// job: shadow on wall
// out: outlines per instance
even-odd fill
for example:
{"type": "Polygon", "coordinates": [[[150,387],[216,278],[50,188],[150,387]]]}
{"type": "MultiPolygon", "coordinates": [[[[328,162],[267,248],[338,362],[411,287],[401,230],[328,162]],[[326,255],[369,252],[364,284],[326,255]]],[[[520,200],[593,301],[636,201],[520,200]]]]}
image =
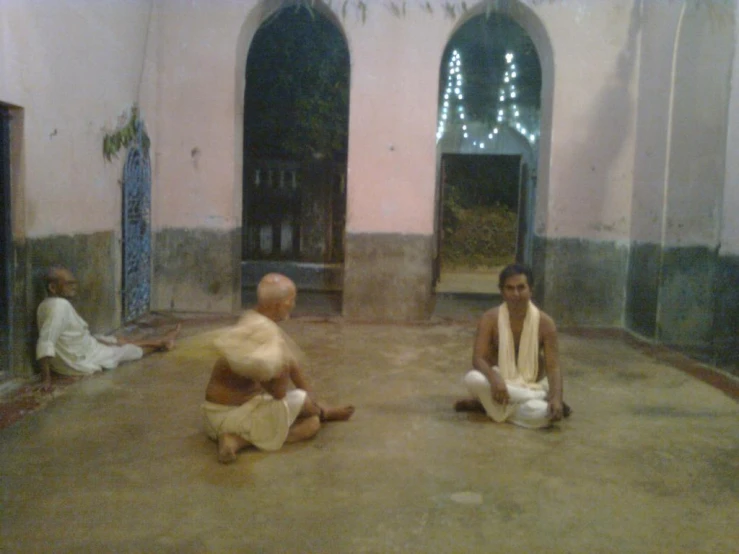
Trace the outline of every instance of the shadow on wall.
{"type": "Polygon", "coordinates": [[[726,179],[727,136],[730,131],[727,109],[731,101],[730,90],[732,59],[736,48],[734,34],[734,8],[716,3],[683,3],[666,14],[649,5],[652,21],[644,30],[642,49],[646,47],[640,65],[643,79],[640,84],[634,191],[632,210],[632,234],[624,325],[631,332],[737,374],[739,355],[739,296],[735,289],[737,271],[733,260],[719,256],[721,236],[721,206],[726,179]],[[665,14],[673,18],[668,24],[665,14]]]}
{"type": "Polygon", "coordinates": [[[634,120],[626,115],[633,113],[635,106],[628,89],[634,78],[637,64],[638,38],[641,31],[641,0],[632,5],[631,16],[626,41],[617,59],[616,66],[606,85],[597,96],[584,120],[589,124],[581,142],[573,149],[574,157],[562,165],[573,170],[570,174],[565,174],[563,182],[567,184],[575,183],[583,190],[588,190],[587,205],[577,205],[577,211],[585,210],[592,214],[601,214],[601,220],[593,224],[593,230],[597,232],[608,231],[626,231],[626,221],[613,222],[602,219],[610,201],[609,192],[613,185],[612,168],[628,143],[627,139],[634,125],[634,120]],[[583,182],[583,167],[587,168],[588,182],[583,182]]]}
{"type": "Polygon", "coordinates": [[[664,207],[665,221],[659,270],[659,302],[657,316],[657,341],[697,354],[716,364],[725,354],[721,346],[734,344],[728,350],[736,362],[737,328],[728,331],[733,341],[727,335],[725,315],[737,311],[736,297],[729,293],[720,281],[723,269],[719,254],[721,239],[721,219],[726,173],[727,139],[729,128],[727,113],[731,98],[730,92],[733,57],[736,41],[734,33],[734,8],[716,3],[685,4],[678,40],[676,61],[668,180],[664,207]]]}
{"type": "MultiPolygon", "coordinates": [[[[626,40],[610,77],[583,118],[588,124],[581,141],[572,149],[573,158],[563,163],[563,167],[570,168],[561,181],[578,189],[577,204],[571,203],[572,196],[562,196],[555,201],[555,210],[565,213],[601,214],[590,226],[591,235],[619,233],[628,233],[628,220],[625,216],[617,221],[607,220],[615,180],[623,177],[613,175],[614,166],[629,143],[628,139],[634,124],[630,115],[635,107],[628,90],[634,78],[637,65],[638,39],[641,29],[641,0],[632,5],[626,40]]],[[[538,298],[557,319],[585,324],[606,325],[620,325],[624,306],[628,251],[627,247],[604,241],[593,241],[586,238],[576,239],[553,239],[539,238],[538,249],[542,258],[536,263],[544,266],[537,269],[544,286],[540,288],[544,297],[538,298]],[[558,251],[567,250],[567,256],[554,255],[558,251]]],[[[552,231],[558,230],[555,224],[552,231]]]]}

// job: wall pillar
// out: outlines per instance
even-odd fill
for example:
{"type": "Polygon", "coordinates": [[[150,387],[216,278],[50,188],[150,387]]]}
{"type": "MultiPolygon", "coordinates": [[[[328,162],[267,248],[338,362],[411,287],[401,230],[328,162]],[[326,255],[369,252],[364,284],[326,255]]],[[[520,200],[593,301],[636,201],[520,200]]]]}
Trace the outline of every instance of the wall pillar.
{"type": "Polygon", "coordinates": [[[343,306],[343,314],[347,319],[381,321],[407,321],[428,319],[432,305],[432,269],[433,235],[407,235],[388,233],[356,233],[347,235],[343,306]]]}

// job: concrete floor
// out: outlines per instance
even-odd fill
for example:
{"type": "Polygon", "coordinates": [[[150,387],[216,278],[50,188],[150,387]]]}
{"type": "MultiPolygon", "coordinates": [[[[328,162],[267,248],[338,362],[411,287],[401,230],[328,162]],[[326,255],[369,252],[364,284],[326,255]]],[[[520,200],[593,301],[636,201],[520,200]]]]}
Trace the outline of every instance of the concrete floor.
{"type": "Polygon", "coordinates": [[[564,335],[560,341],[566,398],[576,412],[570,420],[549,431],[530,431],[492,423],[477,415],[455,413],[450,406],[463,392],[460,380],[468,365],[474,325],[469,322],[401,326],[347,324],[337,320],[298,319],[286,326],[310,358],[308,370],[326,402],[353,402],[358,408],[351,422],[326,425],[314,440],[272,453],[245,451],[231,467],[216,463],[216,446],[201,433],[199,408],[214,355],[209,346],[215,326],[188,330],[176,349],[67,386],[47,406],[0,432],[1,521],[0,551],[11,553],[197,553],[266,552],[305,553],[634,552],[736,552],[739,541],[739,405],[722,392],[617,340],[564,335]]]}

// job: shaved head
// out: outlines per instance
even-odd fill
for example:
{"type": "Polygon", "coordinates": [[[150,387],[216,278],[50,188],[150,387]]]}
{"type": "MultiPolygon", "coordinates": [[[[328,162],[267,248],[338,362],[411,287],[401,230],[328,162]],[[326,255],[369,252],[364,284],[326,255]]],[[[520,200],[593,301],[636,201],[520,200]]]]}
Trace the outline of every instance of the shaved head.
{"type": "Polygon", "coordinates": [[[282,274],[274,273],[269,273],[262,278],[259,283],[257,289],[257,302],[259,306],[266,306],[285,301],[297,292],[296,286],[292,280],[282,274]]]}

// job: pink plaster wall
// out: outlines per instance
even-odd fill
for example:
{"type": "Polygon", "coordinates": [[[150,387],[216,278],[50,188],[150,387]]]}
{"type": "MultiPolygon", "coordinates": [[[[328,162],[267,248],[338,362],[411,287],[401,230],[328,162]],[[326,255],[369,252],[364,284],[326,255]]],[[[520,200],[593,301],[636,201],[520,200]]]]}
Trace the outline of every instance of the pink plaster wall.
{"type": "MultiPolygon", "coordinates": [[[[139,99],[153,140],[153,228],[173,227],[231,229],[241,226],[241,162],[244,67],[251,37],[275,2],[211,0],[162,0],[155,2],[149,23],[150,2],[5,0],[0,9],[2,32],[0,56],[0,100],[24,107],[28,234],[33,235],[84,232],[118,227],[120,217],[119,164],[105,164],[99,155],[104,127],[111,127],[119,113],[139,99]],[[84,219],[70,215],[72,206],[85,211],[84,219]]],[[[549,90],[552,108],[547,124],[551,139],[540,162],[537,201],[537,231],[545,236],[616,240],[629,238],[634,160],[638,37],[632,0],[524,3],[529,17],[537,18],[554,56],[549,90]]],[[[432,234],[435,205],[435,136],[440,57],[453,31],[461,22],[409,5],[406,17],[398,18],[374,2],[364,23],[350,13],[343,25],[352,57],[347,232],[432,234]]],[[[470,3],[473,12],[483,10],[482,4],[470,3]]]]}
{"type": "MultiPolygon", "coordinates": [[[[640,14],[634,3],[614,0],[595,3],[587,1],[514,6],[514,18],[533,35],[544,67],[551,60],[543,59],[554,53],[553,71],[544,68],[543,108],[551,107],[551,113],[543,113],[543,137],[537,205],[537,231],[545,236],[619,240],[629,237],[635,133],[634,129],[638,38],[637,18],[640,14]]],[[[385,10],[376,10],[365,24],[348,26],[352,67],[347,231],[356,232],[432,233],[436,173],[430,158],[436,151],[432,144],[437,112],[437,99],[441,54],[453,32],[465,19],[484,11],[480,3],[461,20],[451,23],[438,15],[416,14],[398,20],[385,10]]]]}
{"type": "MultiPolygon", "coordinates": [[[[175,227],[235,228],[241,225],[241,159],[244,74],[247,53],[252,36],[276,3],[243,2],[239,7],[231,3],[195,2],[189,4],[173,1],[157,3],[156,15],[158,34],[157,134],[153,220],[154,228],[175,227]]],[[[354,232],[432,233],[435,184],[435,126],[439,63],[451,21],[419,12],[403,21],[393,17],[386,10],[374,5],[365,24],[351,16],[343,22],[352,59],[347,231],[354,232]]]]}
{"type": "Polygon", "coordinates": [[[726,18],[734,17],[730,10],[717,7],[713,11],[693,5],[686,9],[682,18],[677,43],[671,129],[669,139],[668,185],[665,208],[666,214],[664,242],[668,246],[705,246],[713,250],[719,242],[726,167],[727,121],[734,35],[733,26],[726,18]]]}
{"type": "MultiPolygon", "coordinates": [[[[538,231],[548,236],[579,236],[589,238],[628,238],[633,158],[635,43],[629,35],[632,2],[613,0],[598,2],[539,3],[524,9],[541,21],[556,56],[554,75],[551,156],[543,149],[544,158],[540,166],[538,231]]],[[[195,1],[185,4],[172,0],[157,3],[158,53],[156,179],[154,227],[239,227],[241,210],[241,80],[249,42],[270,4],[195,1]]],[[[435,205],[436,170],[435,134],[440,61],[443,50],[459,21],[411,7],[404,18],[398,18],[381,6],[372,4],[364,23],[351,14],[341,23],[347,37],[351,58],[350,124],[347,232],[432,234],[435,205]]],[[[471,13],[484,11],[481,3],[471,13]]]]}
{"type": "Polygon", "coordinates": [[[105,163],[101,153],[105,129],[112,129],[121,113],[137,100],[151,0],[112,1],[53,0],[3,0],[0,4],[0,101],[22,108],[23,128],[21,168],[15,168],[22,180],[15,179],[13,188],[22,190],[23,205],[18,207],[23,225],[14,227],[15,236],[39,237],[48,235],[87,233],[120,228],[120,162],[105,163]]]}
{"type": "Polygon", "coordinates": [[[664,3],[649,3],[643,8],[642,33],[640,44],[640,63],[638,109],[636,128],[637,134],[635,149],[631,240],[639,243],[662,244],[664,223],[669,153],[669,134],[672,115],[675,51],[682,6],[678,3],[664,3]]]}
{"type": "Polygon", "coordinates": [[[536,8],[549,34],[554,54],[554,75],[549,182],[538,184],[548,189],[546,204],[537,203],[537,232],[548,237],[578,237],[587,239],[616,240],[629,238],[635,132],[638,32],[634,19],[640,14],[632,2],[616,1],[580,2],[546,3],[536,8]],[[546,226],[541,225],[542,216],[546,216],[546,226]]]}
{"type": "Polygon", "coordinates": [[[739,158],[736,154],[739,150],[739,54],[736,50],[736,42],[739,37],[739,26],[735,22],[734,34],[735,48],[733,57],[728,116],[728,133],[726,149],[726,170],[721,210],[722,218],[720,245],[720,254],[725,255],[739,256],[739,158]]]}
{"type": "Polygon", "coordinates": [[[241,225],[241,138],[243,93],[244,67],[237,69],[240,54],[237,50],[241,28],[257,2],[230,3],[162,1],[156,4],[154,22],[157,32],[156,116],[155,177],[156,187],[153,191],[153,228],[182,228],[233,229],[241,225]]]}
{"type": "Polygon", "coordinates": [[[352,68],[351,80],[348,179],[347,231],[354,233],[391,233],[432,234],[436,183],[436,149],[435,138],[440,64],[442,54],[451,25],[441,17],[415,12],[404,19],[393,17],[387,10],[375,8],[365,24],[352,23],[348,28],[352,68]]]}

